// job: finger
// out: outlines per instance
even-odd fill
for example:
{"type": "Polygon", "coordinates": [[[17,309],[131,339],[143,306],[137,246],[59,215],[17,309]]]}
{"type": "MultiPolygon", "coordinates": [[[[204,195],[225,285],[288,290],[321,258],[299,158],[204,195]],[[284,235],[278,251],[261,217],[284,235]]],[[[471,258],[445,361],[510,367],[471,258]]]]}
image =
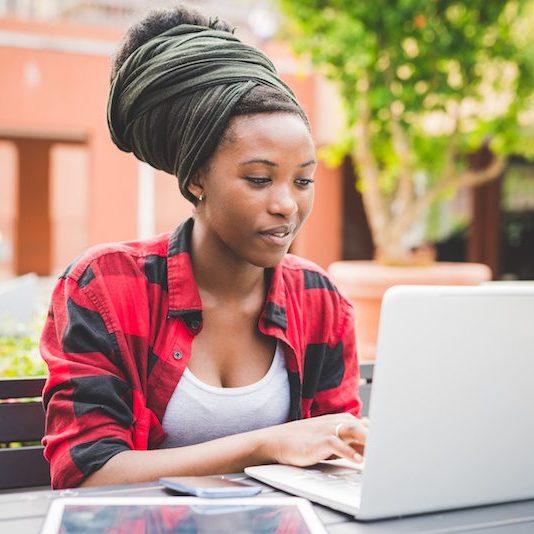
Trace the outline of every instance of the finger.
{"type": "Polygon", "coordinates": [[[367,428],[369,427],[369,418],[367,417],[363,417],[359,418],[349,413],[343,413],[344,417],[343,421],[345,421],[350,424],[356,422],[367,428]]]}
{"type": "Polygon", "coordinates": [[[348,460],[353,461],[357,463],[362,463],[363,459],[360,453],[355,451],[353,447],[341,439],[334,436],[328,436],[326,444],[329,450],[329,455],[334,454],[341,458],[344,458],[348,460]]]}
{"type": "Polygon", "coordinates": [[[365,453],[365,445],[357,442],[355,441],[351,442],[349,444],[353,449],[353,450],[361,456],[363,456],[365,453]]]}
{"type": "Polygon", "coordinates": [[[346,442],[356,442],[362,445],[366,442],[368,431],[367,427],[359,421],[356,420],[349,423],[344,423],[340,426],[336,427],[338,429],[337,433],[337,437],[341,439],[346,442]]]}
{"type": "Polygon", "coordinates": [[[360,423],[364,425],[367,428],[369,428],[369,418],[367,417],[363,417],[359,419],[360,423]]]}
{"type": "Polygon", "coordinates": [[[358,464],[359,464],[363,463],[364,459],[363,455],[362,455],[358,453],[354,453],[353,457],[353,461],[358,464]]]}

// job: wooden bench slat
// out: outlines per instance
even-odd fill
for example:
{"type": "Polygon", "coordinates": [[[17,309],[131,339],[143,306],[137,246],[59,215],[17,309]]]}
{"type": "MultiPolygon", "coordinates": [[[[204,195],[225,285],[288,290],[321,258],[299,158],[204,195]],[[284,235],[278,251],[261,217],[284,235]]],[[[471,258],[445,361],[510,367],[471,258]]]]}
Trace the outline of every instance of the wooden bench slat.
{"type": "MultiPolygon", "coordinates": [[[[25,377],[21,378],[0,378],[0,399],[7,399],[12,401],[0,403],[0,442],[13,442],[40,441],[44,434],[45,414],[40,401],[21,401],[17,399],[40,398],[45,383],[46,377],[25,377]]],[[[11,489],[50,485],[49,466],[43,455],[43,446],[25,446],[17,448],[6,448],[0,449],[0,489],[11,489]]]]}
{"type": "Polygon", "coordinates": [[[46,378],[44,377],[40,377],[30,378],[27,377],[23,378],[18,378],[0,379],[0,399],[31,397],[40,397],[46,378]]]}
{"type": "Polygon", "coordinates": [[[0,442],[35,441],[40,441],[44,434],[44,411],[41,403],[35,402],[30,402],[26,403],[10,403],[0,404],[0,442]]]}
{"type": "Polygon", "coordinates": [[[36,446],[34,447],[25,447],[18,449],[0,449],[0,489],[11,489],[32,486],[50,485],[49,466],[43,456],[43,446],[36,446]]]}

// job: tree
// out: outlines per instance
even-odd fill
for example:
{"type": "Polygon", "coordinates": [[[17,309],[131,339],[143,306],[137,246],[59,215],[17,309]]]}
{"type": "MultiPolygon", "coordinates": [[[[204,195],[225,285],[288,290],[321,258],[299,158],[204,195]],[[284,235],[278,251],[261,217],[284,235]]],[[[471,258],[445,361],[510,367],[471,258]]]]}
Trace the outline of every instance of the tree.
{"type": "Polygon", "coordinates": [[[406,233],[426,212],[432,203],[460,188],[478,185],[498,177],[505,168],[509,154],[534,156],[534,140],[525,135],[524,111],[533,108],[534,66],[534,9],[531,0],[350,0],[278,0],[287,18],[286,31],[298,54],[306,54],[325,76],[337,84],[345,110],[346,135],[329,153],[329,159],[338,161],[350,153],[357,168],[358,182],[378,256],[390,263],[404,263],[410,260],[409,246],[405,239],[406,233]],[[476,171],[468,168],[466,155],[486,145],[491,148],[495,158],[486,169],[476,171]]]}

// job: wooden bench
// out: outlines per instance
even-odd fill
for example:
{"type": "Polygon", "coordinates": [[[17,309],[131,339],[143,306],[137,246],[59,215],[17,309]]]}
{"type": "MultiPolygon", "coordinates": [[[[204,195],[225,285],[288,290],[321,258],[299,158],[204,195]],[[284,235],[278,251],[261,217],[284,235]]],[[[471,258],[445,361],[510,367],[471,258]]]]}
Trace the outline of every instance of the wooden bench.
{"type": "Polygon", "coordinates": [[[34,486],[50,485],[49,465],[43,456],[43,447],[39,444],[27,446],[28,442],[39,442],[44,435],[45,417],[40,397],[46,378],[37,378],[11,378],[0,379],[0,445],[0,489],[10,489],[34,486]],[[21,447],[6,447],[13,443],[22,443],[21,447]]]}

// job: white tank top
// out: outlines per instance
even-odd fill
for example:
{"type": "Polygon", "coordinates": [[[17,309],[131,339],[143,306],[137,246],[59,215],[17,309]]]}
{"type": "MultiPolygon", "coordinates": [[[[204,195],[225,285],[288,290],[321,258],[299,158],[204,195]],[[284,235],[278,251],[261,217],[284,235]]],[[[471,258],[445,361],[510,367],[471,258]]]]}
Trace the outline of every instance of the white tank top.
{"type": "Polygon", "coordinates": [[[227,388],[211,386],[200,381],[187,367],[167,406],[162,423],[167,436],[160,447],[165,448],[187,446],[234,434],[253,430],[283,423],[288,421],[290,404],[289,382],[282,350],[278,344],[271,366],[265,376],[255,383],[241,387],[227,388]]]}

